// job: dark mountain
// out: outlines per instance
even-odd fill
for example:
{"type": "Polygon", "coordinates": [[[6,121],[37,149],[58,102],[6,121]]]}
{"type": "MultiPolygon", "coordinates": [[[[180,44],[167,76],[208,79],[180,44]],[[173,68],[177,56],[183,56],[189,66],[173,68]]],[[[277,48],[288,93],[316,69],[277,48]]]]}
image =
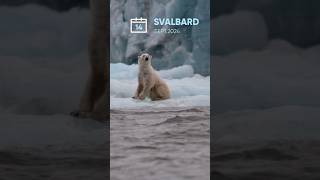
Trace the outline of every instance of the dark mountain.
{"type": "Polygon", "coordinates": [[[0,6],[19,6],[29,4],[36,4],[48,7],[49,8],[60,12],[69,10],[70,9],[74,7],[88,8],[89,4],[89,0],[0,0],[0,6]]]}

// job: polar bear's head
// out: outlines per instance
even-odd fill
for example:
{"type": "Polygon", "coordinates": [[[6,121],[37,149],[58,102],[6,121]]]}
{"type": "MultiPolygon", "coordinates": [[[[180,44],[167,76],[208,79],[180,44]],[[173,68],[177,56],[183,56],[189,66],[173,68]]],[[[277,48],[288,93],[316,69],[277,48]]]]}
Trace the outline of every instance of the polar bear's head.
{"type": "Polygon", "coordinates": [[[138,57],[138,64],[141,66],[150,66],[151,64],[152,56],[147,53],[144,53],[139,56],[138,57]]]}

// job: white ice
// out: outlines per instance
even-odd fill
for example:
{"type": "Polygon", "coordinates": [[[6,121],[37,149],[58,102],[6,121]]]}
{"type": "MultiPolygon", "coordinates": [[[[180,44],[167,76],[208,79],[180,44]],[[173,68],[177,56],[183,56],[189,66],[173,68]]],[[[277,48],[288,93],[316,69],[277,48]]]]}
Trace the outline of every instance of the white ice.
{"type": "Polygon", "coordinates": [[[143,101],[131,99],[132,95],[133,96],[138,83],[137,79],[138,71],[138,66],[134,64],[135,65],[127,65],[118,63],[116,64],[111,64],[110,69],[110,77],[111,75],[110,84],[110,104],[111,108],[139,108],[147,106],[150,107],[179,107],[202,106],[210,106],[210,76],[205,77],[194,73],[192,66],[186,65],[181,66],[167,70],[160,70],[159,73],[160,77],[164,79],[168,84],[171,90],[172,95],[170,99],[161,101],[152,101],[147,99],[143,101]]]}

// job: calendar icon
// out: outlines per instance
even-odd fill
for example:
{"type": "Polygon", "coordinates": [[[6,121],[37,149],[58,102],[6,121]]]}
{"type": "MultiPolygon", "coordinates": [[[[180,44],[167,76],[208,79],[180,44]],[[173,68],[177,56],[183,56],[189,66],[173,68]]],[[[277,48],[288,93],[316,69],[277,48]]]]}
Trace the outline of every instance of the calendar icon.
{"type": "Polygon", "coordinates": [[[130,32],[133,33],[147,33],[147,19],[141,18],[133,18],[135,19],[130,19],[130,32]]]}

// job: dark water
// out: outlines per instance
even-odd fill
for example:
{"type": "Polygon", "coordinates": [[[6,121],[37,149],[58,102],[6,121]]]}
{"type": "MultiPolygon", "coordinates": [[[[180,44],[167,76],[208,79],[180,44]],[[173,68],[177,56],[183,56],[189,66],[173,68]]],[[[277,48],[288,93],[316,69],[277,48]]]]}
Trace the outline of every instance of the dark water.
{"type": "Polygon", "coordinates": [[[90,119],[83,119],[73,118],[67,115],[53,115],[49,116],[29,115],[20,115],[1,113],[0,118],[0,180],[82,180],[102,180],[106,179],[109,171],[107,164],[109,160],[107,155],[109,154],[108,149],[109,144],[106,131],[108,129],[104,123],[94,121],[90,119]]]}
{"type": "Polygon", "coordinates": [[[315,107],[297,106],[284,106],[275,108],[238,111],[216,114],[213,121],[214,139],[211,144],[211,164],[213,172],[213,179],[218,180],[316,180],[320,179],[320,162],[319,117],[320,117],[319,108],[315,107]]]}
{"type": "Polygon", "coordinates": [[[236,145],[228,145],[214,144],[212,160],[213,178],[217,180],[231,180],[235,179],[240,180],[271,180],[316,180],[320,179],[320,169],[319,165],[320,159],[320,141],[273,141],[271,142],[236,145]]]}
{"type": "Polygon", "coordinates": [[[110,174],[112,180],[183,180],[209,180],[210,176],[210,133],[209,121],[210,117],[209,108],[205,108],[177,109],[178,108],[133,110],[111,110],[110,133],[110,145],[111,149],[110,174]]]}
{"type": "Polygon", "coordinates": [[[40,149],[38,148],[16,148],[0,149],[0,180],[41,180],[45,179],[56,180],[77,180],[81,179],[88,180],[99,180],[106,179],[108,169],[106,165],[107,161],[106,156],[106,152],[107,144],[103,145],[95,146],[76,146],[66,147],[48,146],[40,149]]]}

